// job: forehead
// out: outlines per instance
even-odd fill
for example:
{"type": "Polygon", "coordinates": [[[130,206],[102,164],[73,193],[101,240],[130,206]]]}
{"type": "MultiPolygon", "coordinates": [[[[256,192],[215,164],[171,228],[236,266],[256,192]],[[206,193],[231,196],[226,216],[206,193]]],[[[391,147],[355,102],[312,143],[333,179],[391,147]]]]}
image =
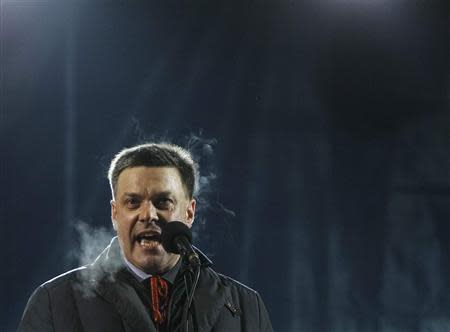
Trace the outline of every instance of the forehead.
{"type": "Polygon", "coordinates": [[[126,192],[146,193],[149,194],[159,191],[169,191],[175,194],[178,193],[185,193],[183,184],[178,170],[173,167],[148,167],[142,166],[140,167],[135,167],[127,168],[120,173],[117,183],[117,194],[120,195],[126,192]]]}

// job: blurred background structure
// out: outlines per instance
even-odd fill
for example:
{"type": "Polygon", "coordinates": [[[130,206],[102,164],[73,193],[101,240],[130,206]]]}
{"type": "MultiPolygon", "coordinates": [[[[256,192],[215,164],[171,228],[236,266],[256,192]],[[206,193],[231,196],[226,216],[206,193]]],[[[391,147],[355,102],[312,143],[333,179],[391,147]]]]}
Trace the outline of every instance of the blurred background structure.
{"type": "Polygon", "coordinates": [[[448,43],[448,1],[400,0],[144,0],[1,0],[0,15],[0,180],[1,290],[0,331],[14,331],[30,293],[41,283],[79,264],[80,238],[75,226],[80,220],[94,228],[110,229],[109,190],[105,174],[112,156],[123,147],[149,140],[168,140],[191,148],[200,159],[203,177],[202,208],[196,222],[197,245],[212,256],[217,269],[260,291],[268,308],[276,331],[340,332],[391,331],[450,331],[450,137],[448,43]]]}

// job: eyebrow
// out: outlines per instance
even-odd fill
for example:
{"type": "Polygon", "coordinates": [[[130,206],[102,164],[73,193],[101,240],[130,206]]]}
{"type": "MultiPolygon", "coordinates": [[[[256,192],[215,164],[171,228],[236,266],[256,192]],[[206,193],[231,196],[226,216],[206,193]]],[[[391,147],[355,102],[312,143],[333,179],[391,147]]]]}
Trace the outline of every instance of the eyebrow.
{"type": "Polygon", "coordinates": [[[156,192],[155,196],[160,196],[158,197],[163,196],[171,196],[172,194],[172,192],[170,191],[165,191],[157,193],[156,192]]]}
{"type": "Polygon", "coordinates": [[[138,197],[140,197],[143,196],[137,193],[130,193],[126,192],[122,194],[124,195],[123,196],[138,197]]]}
{"type": "MultiPolygon", "coordinates": [[[[172,194],[172,192],[170,191],[161,191],[163,192],[158,192],[153,195],[160,197],[161,196],[171,196],[172,194]]],[[[140,193],[130,192],[126,192],[122,194],[124,195],[122,196],[137,197],[141,197],[144,195],[138,194],[140,193]]]]}

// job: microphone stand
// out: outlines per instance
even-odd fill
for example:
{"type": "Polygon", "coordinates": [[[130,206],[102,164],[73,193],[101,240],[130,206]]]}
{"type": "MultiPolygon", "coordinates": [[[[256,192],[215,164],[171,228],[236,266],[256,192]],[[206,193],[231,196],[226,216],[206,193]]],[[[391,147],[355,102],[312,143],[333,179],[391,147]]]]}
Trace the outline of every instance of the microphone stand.
{"type": "Polygon", "coordinates": [[[179,221],[171,221],[173,222],[166,223],[161,235],[162,239],[162,243],[167,252],[171,252],[176,254],[180,254],[188,266],[188,274],[193,273],[194,277],[192,282],[192,275],[189,275],[191,283],[187,283],[187,275],[184,273],[184,278],[186,295],[186,299],[183,310],[181,325],[184,332],[189,332],[189,321],[188,316],[190,307],[192,303],[196,287],[199,280],[201,263],[198,255],[193,248],[191,244],[192,238],[192,234],[188,226],[179,221]]]}
{"type": "Polygon", "coordinates": [[[186,289],[187,293],[187,297],[184,308],[182,318],[183,325],[184,327],[184,331],[187,332],[189,331],[189,323],[188,314],[193,298],[195,290],[196,289],[200,274],[200,265],[197,265],[193,267],[195,268],[194,275],[194,281],[190,290],[186,289]]]}

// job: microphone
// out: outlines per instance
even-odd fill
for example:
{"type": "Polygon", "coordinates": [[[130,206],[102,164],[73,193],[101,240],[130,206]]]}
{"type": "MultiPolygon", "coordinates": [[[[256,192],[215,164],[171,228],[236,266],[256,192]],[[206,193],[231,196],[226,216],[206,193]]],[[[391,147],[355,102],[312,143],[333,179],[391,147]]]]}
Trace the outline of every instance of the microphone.
{"type": "Polygon", "coordinates": [[[190,229],[187,225],[182,222],[178,221],[173,221],[166,223],[162,230],[161,238],[163,247],[166,251],[171,253],[180,254],[185,257],[191,266],[196,267],[200,266],[200,260],[198,254],[194,250],[191,244],[192,240],[192,233],[190,229]]]}
{"type": "MultiPolygon", "coordinates": [[[[187,297],[184,304],[182,319],[183,332],[189,332],[189,321],[188,317],[189,309],[192,303],[194,294],[200,275],[200,260],[198,255],[194,250],[191,244],[192,240],[192,234],[190,228],[182,222],[178,221],[172,221],[167,223],[162,227],[161,240],[163,246],[166,251],[171,253],[180,254],[187,259],[190,266],[190,271],[194,270],[194,278],[189,286],[186,285],[187,297]]],[[[185,282],[186,284],[186,277],[185,282]]]]}

